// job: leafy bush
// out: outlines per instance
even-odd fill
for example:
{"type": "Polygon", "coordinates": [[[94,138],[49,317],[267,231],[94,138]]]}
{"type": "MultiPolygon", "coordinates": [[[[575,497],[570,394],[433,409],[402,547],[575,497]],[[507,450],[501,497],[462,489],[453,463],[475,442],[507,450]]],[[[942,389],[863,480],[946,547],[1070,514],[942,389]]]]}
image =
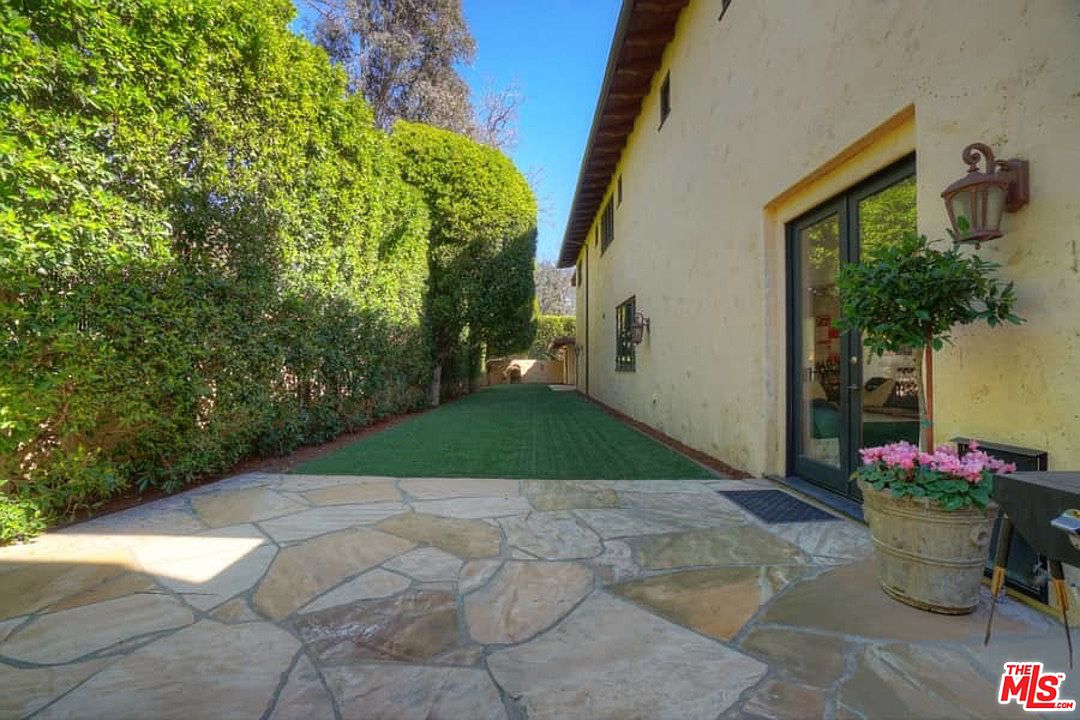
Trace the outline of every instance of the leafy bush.
{"type": "Polygon", "coordinates": [[[926,237],[907,235],[899,242],[878,247],[873,260],[862,263],[848,263],[841,268],[837,283],[840,294],[841,312],[836,325],[842,329],[861,330],[864,346],[873,353],[898,352],[927,345],[938,351],[950,340],[952,327],[984,320],[992,327],[1003,322],[1019,323],[1023,321],[1011,312],[1015,297],[1013,285],[995,278],[995,272],[1000,266],[975,255],[965,255],[955,246],[945,250],[935,248],[926,237]]]}
{"type": "Polygon", "coordinates": [[[863,346],[873,354],[914,352],[922,433],[921,446],[930,450],[928,439],[932,420],[927,411],[924,349],[940,350],[950,340],[953,326],[984,321],[992,327],[1007,322],[1016,324],[1023,321],[1012,312],[1015,296],[1013,285],[996,278],[997,265],[974,255],[965,255],[956,246],[943,250],[934,247],[926,237],[908,234],[898,242],[884,243],[875,247],[873,257],[866,262],[844,264],[837,277],[841,313],[835,324],[839,329],[860,332],[863,346]]]}
{"type": "Polygon", "coordinates": [[[380,416],[422,406],[432,365],[424,318],[428,276],[429,214],[422,195],[401,178],[401,156],[323,53],[287,29],[294,11],[289,0],[49,0],[16,2],[0,5],[0,423],[0,541],[38,530],[42,519],[57,518],[131,488],[175,490],[194,478],[226,468],[251,452],[288,452],[302,443],[319,442],[380,416]]]}
{"type": "Polygon", "coordinates": [[[46,523],[41,511],[34,502],[12,498],[0,494],[0,546],[11,542],[22,541],[37,535],[45,529],[46,523]]]}
{"type": "Polygon", "coordinates": [[[527,349],[535,333],[536,304],[533,271],[536,241],[537,204],[527,181],[502,152],[451,132],[420,124],[398,121],[391,138],[407,159],[403,166],[405,178],[422,192],[431,211],[429,320],[435,358],[447,388],[478,375],[483,348],[490,357],[527,349]]]}
{"type": "Polygon", "coordinates": [[[529,350],[529,357],[535,359],[549,359],[553,357],[549,349],[552,341],[559,337],[575,335],[575,317],[560,315],[539,315],[537,322],[537,329],[534,341],[529,350]]]}

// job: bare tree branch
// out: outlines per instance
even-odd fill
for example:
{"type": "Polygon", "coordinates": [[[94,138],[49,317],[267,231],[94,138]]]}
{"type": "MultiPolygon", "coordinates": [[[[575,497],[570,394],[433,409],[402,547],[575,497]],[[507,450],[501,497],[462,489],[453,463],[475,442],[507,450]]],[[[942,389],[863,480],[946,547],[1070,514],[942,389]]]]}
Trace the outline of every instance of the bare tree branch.
{"type": "Polygon", "coordinates": [[[518,140],[517,122],[520,108],[525,100],[516,82],[502,88],[497,88],[492,80],[488,79],[485,83],[485,87],[481,99],[480,107],[477,112],[475,136],[478,141],[503,150],[513,149],[517,144],[518,140]]]}

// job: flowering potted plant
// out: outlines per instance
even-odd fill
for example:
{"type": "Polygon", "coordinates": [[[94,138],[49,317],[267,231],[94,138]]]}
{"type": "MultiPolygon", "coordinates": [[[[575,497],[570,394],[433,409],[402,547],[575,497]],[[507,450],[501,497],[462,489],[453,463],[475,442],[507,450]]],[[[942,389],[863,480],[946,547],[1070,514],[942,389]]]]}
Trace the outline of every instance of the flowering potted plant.
{"type": "Polygon", "coordinates": [[[980,582],[987,555],[991,525],[998,509],[990,499],[994,473],[1015,472],[1015,466],[990,456],[972,442],[965,454],[943,444],[932,453],[923,452],[907,441],[860,450],[863,464],[854,474],[864,497],[864,510],[874,539],[878,576],[884,591],[899,601],[923,609],[950,614],[970,613],[977,605],[980,582]]]}
{"type": "Polygon", "coordinates": [[[995,510],[989,504],[993,473],[1011,469],[975,448],[963,455],[946,448],[933,449],[933,353],[952,341],[952,328],[983,321],[992,327],[1024,321],[1012,312],[1015,297],[1013,285],[996,277],[998,265],[956,248],[940,249],[924,237],[911,234],[898,242],[879,245],[867,261],[843,266],[836,280],[841,302],[838,329],[860,333],[863,348],[873,354],[914,352],[920,422],[920,448],[904,442],[861,451],[865,465],[853,474],[864,496],[866,516],[874,539],[879,579],[886,593],[902,602],[937,612],[960,614],[974,609],[995,510]]]}

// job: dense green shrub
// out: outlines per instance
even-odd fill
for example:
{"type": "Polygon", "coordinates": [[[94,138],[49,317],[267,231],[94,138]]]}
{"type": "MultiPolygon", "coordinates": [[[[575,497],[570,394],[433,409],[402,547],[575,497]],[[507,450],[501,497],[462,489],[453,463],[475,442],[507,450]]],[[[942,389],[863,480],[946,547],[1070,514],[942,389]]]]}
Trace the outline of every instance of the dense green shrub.
{"type": "Polygon", "coordinates": [[[535,333],[536,300],[533,274],[536,240],[537,204],[527,181],[507,157],[497,150],[448,131],[420,124],[398,121],[391,136],[406,158],[403,168],[406,179],[422,191],[431,213],[429,322],[437,367],[441,372],[445,390],[457,387],[479,373],[481,355],[498,356],[527,349],[535,333]]]}
{"type": "Polygon", "coordinates": [[[221,470],[252,452],[283,452],[423,403],[432,363],[424,312],[428,272],[429,215],[421,194],[401,179],[401,157],[320,50],[286,29],[294,11],[289,0],[8,0],[0,9],[0,402],[0,541],[35,530],[40,517],[53,519],[132,487],[174,489],[197,476],[221,470]]]}
{"type": "Polygon", "coordinates": [[[1014,285],[997,277],[999,265],[963,251],[956,245],[942,249],[924,237],[909,233],[895,241],[875,248],[873,256],[860,263],[846,263],[839,272],[836,283],[839,292],[840,314],[834,323],[839,330],[860,332],[862,346],[872,354],[880,356],[886,353],[913,353],[920,418],[920,445],[924,451],[933,452],[931,404],[927,402],[926,389],[932,385],[932,353],[951,341],[953,327],[984,321],[992,327],[1008,323],[1019,324],[1024,320],[1012,312],[1015,299],[1014,285]]]}
{"type": "Polygon", "coordinates": [[[575,316],[567,315],[540,315],[537,320],[537,328],[534,340],[528,352],[529,357],[535,359],[550,359],[554,357],[549,348],[553,340],[559,337],[569,336],[573,337],[575,333],[575,316]]]}

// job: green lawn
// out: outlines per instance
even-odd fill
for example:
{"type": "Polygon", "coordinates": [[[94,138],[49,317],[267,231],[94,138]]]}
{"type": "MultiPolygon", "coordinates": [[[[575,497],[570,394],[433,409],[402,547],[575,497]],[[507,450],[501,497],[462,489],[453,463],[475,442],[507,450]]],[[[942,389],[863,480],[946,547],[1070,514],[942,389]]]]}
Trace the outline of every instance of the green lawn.
{"type": "Polygon", "coordinates": [[[438,477],[476,477],[580,479],[687,479],[712,477],[704,468],[617,420],[572,392],[556,392],[543,385],[505,385],[488,388],[388,429],[370,435],[331,454],[299,465],[294,473],[438,477]]]}

